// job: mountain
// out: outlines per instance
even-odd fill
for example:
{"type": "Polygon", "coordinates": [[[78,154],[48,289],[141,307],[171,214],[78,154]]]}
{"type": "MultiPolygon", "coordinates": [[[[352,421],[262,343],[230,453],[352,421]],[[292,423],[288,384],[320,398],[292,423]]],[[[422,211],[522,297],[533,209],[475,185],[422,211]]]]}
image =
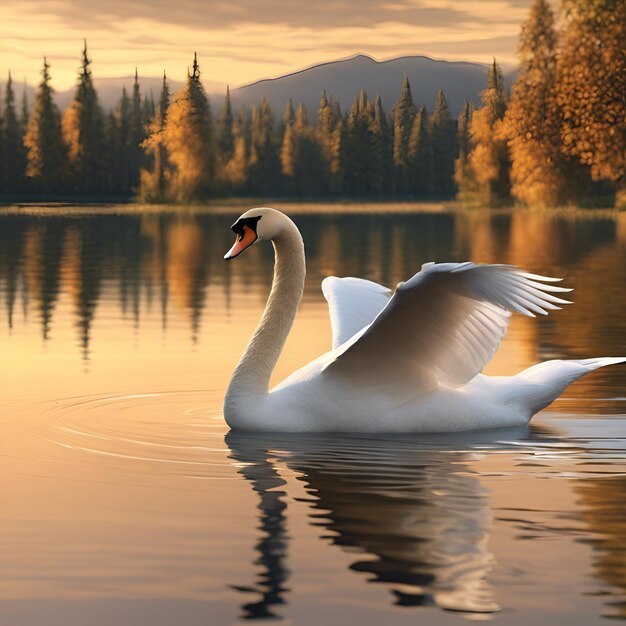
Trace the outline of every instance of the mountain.
{"type": "MultiPolygon", "coordinates": [[[[280,116],[286,100],[291,96],[296,104],[301,102],[308,107],[312,122],[323,89],[337,97],[343,110],[347,112],[362,87],[372,99],[380,93],[386,111],[390,111],[399,95],[403,74],[407,75],[411,84],[414,100],[432,110],[437,90],[442,88],[453,115],[457,115],[465,99],[479,103],[479,94],[485,88],[488,65],[466,62],[452,62],[432,59],[424,56],[408,56],[382,61],[378,61],[366,55],[358,55],[350,58],[319,64],[309,68],[272,79],[265,79],[231,90],[232,103],[234,107],[255,105],[266,96],[276,116],[280,116]]],[[[124,86],[131,94],[134,76],[115,78],[93,78],[103,108],[107,113],[117,105],[124,86]]],[[[225,91],[224,84],[204,80],[204,85],[210,98],[214,113],[221,109],[225,91]]],[[[139,77],[142,94],[148,95],[152,92],[156,103],[159,97],[162,81],[161,77],[139,77]]],[[[62,111],[74,97],[75,87],[56,93],[56,100],[62,111]]],[[[175,93],[185,83],[168,79],[171,93],[175,93]]],[[[33,103],[35,88],[26,84],[29,103],[33,103]]],[[[15,84],[18,106],[21,101],[23,85],[15,84]]],[[[509,86],[514,78],[514,73],[505,75],[505,83],[509,86]]],[[[4,83],[0,82],[0,94],[4,93],[4,83]]]]}
{"type": "Polygon", "coordinates": [[[316,111],[322,90],[337,97],[343,111],[347,111],[362,87],[372,99],[380,93],[385,109],[389,111],[399,96],[403,74],[407,75],[411,84],[414,100],[432,110],[437,90],[442,88],[453,115],[457,115],[465,99],[479,103],[479,94],[485,88],[488,65],[466,62],[453,62],[436,60],[423,56],[406,56],[383,61],[378,61],[366,55],[358,55],[350,58],[316,65],[310,68],[273,79],[261,80],[230,91],[234,106],[256,104],[266,97],[275,113],[280,114],[287,99],[291,96],[295,103],[303,102],[312,114],[316,111]]]}

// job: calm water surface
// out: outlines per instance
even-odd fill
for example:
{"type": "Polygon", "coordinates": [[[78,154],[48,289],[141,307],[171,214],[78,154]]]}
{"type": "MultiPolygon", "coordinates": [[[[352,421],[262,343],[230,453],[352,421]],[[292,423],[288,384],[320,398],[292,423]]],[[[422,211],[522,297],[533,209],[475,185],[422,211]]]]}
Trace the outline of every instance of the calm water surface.
{"type": "MultiPolygon", "coordinates": [[[[280,623],[308,626],[344,624],[460,624],[469,619],[505,624],[591,625],[626,616],[626,371],[618,367],[593,373],[575,385],[527,429],[460,436],[273,436],[228,433],[221,414],[222,395],[232,370],[264,306],[272,274],[271,248],[256,246],[232,264],[221,259],[232,242],[228,227],[245,207],[142,215],[122,208],[93,213],[72,209],[10,210],[0,213],[0,619],[6,625],[230,625],[271,618],[280,623]]],[[[544,319],[516,318],[488,374],[514,373],[544,358],[626,355],[626,214],[595,216],[587,212],[554,215],[426,212],[408,214],[405,207],[346,207],[296,217],[307,246],[308,274],[303,305],[274,377],[276,381],[330,347],[330,330],[319,281],[329,274],[362,276],[392,286],[430,261],[512,262],[534,272],[563,276],[574,291],[575,304],[544,319]]]]}

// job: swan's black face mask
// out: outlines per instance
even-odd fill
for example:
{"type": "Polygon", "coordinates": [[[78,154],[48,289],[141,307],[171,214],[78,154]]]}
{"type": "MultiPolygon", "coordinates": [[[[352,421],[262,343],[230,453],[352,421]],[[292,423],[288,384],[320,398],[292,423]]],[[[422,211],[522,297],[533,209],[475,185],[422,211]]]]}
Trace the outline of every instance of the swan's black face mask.
{"type": "Polygon", "coordinates": [[[224,257],[224,259],[229,260],[234,258],[240,254],[258,239],[257,232],[257,225],[262,216],[256,216],[258,217],[241,218],[230,227],[236,235],[236,239],[234,244],[224,257]]]}

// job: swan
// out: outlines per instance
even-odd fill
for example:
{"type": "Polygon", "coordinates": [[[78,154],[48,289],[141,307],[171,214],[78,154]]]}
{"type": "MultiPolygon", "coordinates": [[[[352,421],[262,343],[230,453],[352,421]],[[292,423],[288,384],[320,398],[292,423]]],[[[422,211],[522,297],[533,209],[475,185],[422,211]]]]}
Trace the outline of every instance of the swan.
{"type": "Polygon", "coordinates": [[[226,422],[232,430],[279,432],[450,432],[526,425],[534,414],[554,401],[569,384],[597,368],[626,361],[626,356],[575,360],[551,360],[531,367],[514,376],[485,376],[480,373],[493,356],[505,334],[512,311],[529,316],[545,313],[569,302],[556,295],[572,290],[554,285],[559,279],[531,274],[509,265],[462,263],[427,263],[411,278],[392,290],[365,279],[327,277],[321,287],[329,306],[333,348],[286,378],[270,391],[270,377],[290,331],[303,294],[305,274],[305,256],[303,239],[294,221],[276,209],[261,207],[244,212],[231,227],[237,239],[223,258],[233,260],[258,241],[272,241],[275,255],[273,284],[263,315],[234,371],[225,395],[223,410],[226,422]]]}

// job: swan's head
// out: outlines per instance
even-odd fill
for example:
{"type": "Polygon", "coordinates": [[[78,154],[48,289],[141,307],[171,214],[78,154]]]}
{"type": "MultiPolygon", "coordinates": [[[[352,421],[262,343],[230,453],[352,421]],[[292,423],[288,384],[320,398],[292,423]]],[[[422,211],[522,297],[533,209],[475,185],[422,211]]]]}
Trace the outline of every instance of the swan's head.
{"type": "Polygon", "coordinates": [[[238,219],[231,227],[236,236],[235,242],[229,251],[225,254],[224,259],[229,260],[236,257],[258,240],[271,240],[279,236],[287,224],[291,224],[291,220],[281,212],[271,208],[262,207],[251,209],[242,214],[238,219]]]}

